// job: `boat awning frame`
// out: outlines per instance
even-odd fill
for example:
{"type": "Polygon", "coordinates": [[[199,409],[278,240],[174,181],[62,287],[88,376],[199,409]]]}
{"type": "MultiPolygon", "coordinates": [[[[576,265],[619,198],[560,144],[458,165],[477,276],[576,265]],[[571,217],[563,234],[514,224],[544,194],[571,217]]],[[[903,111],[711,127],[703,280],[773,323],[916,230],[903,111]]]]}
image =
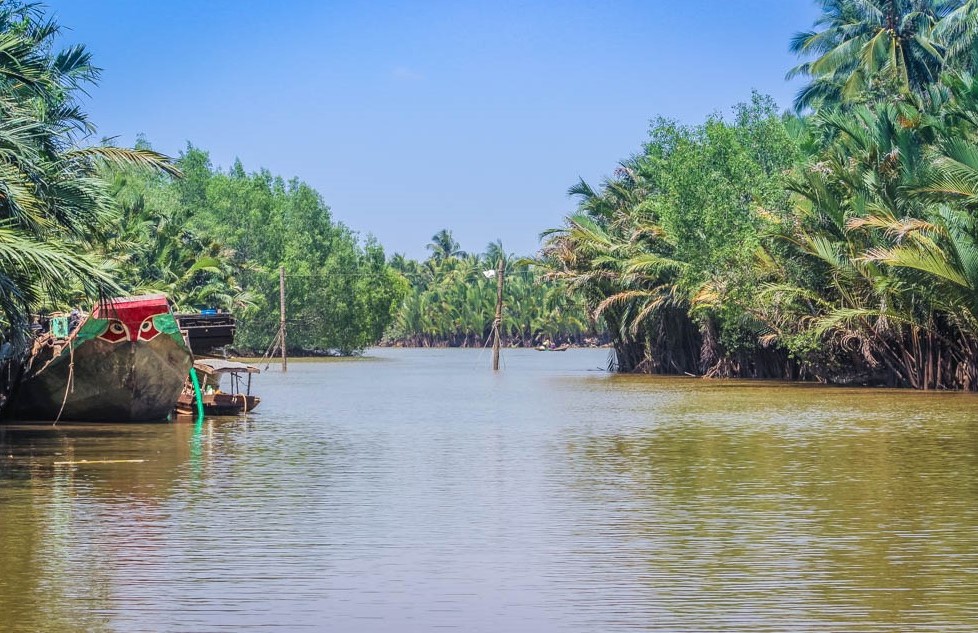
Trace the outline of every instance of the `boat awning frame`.
{"type": "Polygon", "coordinates": [[[251,374],[256,373],[260,373],[260,369],[253,366],[238,362],[219,359],[199,359],[194,361],[194,368],[199,371],[207,375],[222,374],[246,373],[251,374]]]}

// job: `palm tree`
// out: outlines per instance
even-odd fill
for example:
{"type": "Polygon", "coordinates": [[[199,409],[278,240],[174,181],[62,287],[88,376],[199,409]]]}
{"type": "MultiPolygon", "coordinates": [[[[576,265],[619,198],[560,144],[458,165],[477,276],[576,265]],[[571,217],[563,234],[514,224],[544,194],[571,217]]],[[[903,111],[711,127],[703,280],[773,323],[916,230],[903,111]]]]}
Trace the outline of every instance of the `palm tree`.
{"type": "Polygon", "coordinates": [[[800,75],[811,80],[797,95],[795,105],[799,110],[824,104],[846,103],[873,99],[895,93],[904,95],[925,93],[927,88],[937,82],[945,63],[947,48],[936,30],[940,21],[960,7],[962,0],[821,0],[822,14],[816,21],[813,30],[796,34],[790,44],[791,51],[808,59],[787,73],[789,79],[800,75]]]}
{"type": "Polygon", "coordinates": [[[110,275],[86,253],[117,211],[100,171],[105,164],[150,167],[177,174],[164,157],[149,150],[129,150],[111,147],[79,147],[79,143],[94,131],[74,97],[80,88],[97,80],[98,73],[84,47],[75,46],[59,52],[53,48],[61,30],[57,24],[44,18],[37,5],[9,2],[0,7],[0,255],[0,325],[15,341],[25,334],[30,314],[49,304],[76,301],[82,297],[95,298],[118,289],[110,275]]]}
{"type": "Polygon", "coordinates": [[[485,265],[489,267],[495,267],[499,261],[508,262],[508,257],[502,244],[502,240],[498,240],[488,243],[482,258],[485,265]]]}
{"type": "Polygon", "coordinates": [[[460,249],[460,245],[453,237],[451,231],[443,229],[431,237],[432,241],[427,245],[427,249],[432,252],[432,258],[437,261],[441,261],[453,257],[464,257],[465,253],[460,249]]]}
{"type": "Polygon", "coordinates": [[[882,375],[891,383],[919,388],[978,388],[978,234],[973,218],[978,206],[978,125],[959,113],[972,93],[970,84],[963,80],[949,83],[951,103],[939,103],[943,116],[935,116],[908,106],[880,105],[814,116],[814,124],[830,130],[833,141],[799,170],[791,188],[797,196],[797,215],[783,236],[797,247],[794,258],[809,258],[807,274],[769,285],[761,294],[772,309],[761,315],[774,337],[786,342],[819,339],[823,357],[846,368],[851,374],[882,375]]]}
{"type": "Polygon", "coordinates": [[[554,342],[578,339],[591,328],[581,303],[570,296],[562,285],[543,280],[543,272],[530,269],[524,260],[515,261],[505,253],[500,241],[488,243],[485,253],[478,255],[457,254],[446,258],[438,251],[422,264],[401,258],[395,262],[400,270],[425,270],[429,274],[412,276],[412,288],[402,303],[393,327],[387,336],[388,340],[414,345],[482,346],[491,333],[497,285],[482,274],[486,268],[494,267],[501,257],[508,259],[504,301],[506,306],[502,330],[511,342],[527,345],[541,340],[548,335],[554,342]]]}
{"type": "Polygon", "coordinates": [[[234,251],[224,246],[204,229],[192,226],[189,220],[193,212],[183,207],[179,199],[171,194],[173,179],[165,175],[148,174],[144,170],[115,168],[104,170],[104,178],[109,182],[119,210],[116,225],[106,231],[96,249],[103,259],[112,264],[112,270],[125,291],[130,293],[163,292],[179,309],[214,307],[230,310],[245,310],[254,305],[255,295],[244,290],[238,278],[239,274],[250,267],[248,262],[236,262],[234,251]]]}
{"type": "Polygon", "coordinates": [[[937,26],[935,33],[947,45],[946,63],[949,68],[959,71],[978,72],[978,51],[975,46],[978,42],[978,0],[965,0],[946,15],[937,26]]]}

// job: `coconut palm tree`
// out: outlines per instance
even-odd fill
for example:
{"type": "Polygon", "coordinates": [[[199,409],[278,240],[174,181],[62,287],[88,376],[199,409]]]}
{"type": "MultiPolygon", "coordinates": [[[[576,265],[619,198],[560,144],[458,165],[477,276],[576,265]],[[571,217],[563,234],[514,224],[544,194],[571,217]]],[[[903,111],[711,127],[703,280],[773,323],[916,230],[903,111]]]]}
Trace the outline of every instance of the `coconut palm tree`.
{"type": "Polygon", "coordinates": [[[432,252],[432,259],[439,262],[452,257],[464,257],[465,253],[460,248],[459,244],[452,235],[451,230],[443,229],[431,237],[432,241],[427,245],[427,249],[432,252]]]}
{"type": "Polygon", "coordinates": [[[976,47],[978,43],[978,0],[965,0],[959,4],[942,19],[935,30],[935,34],[946,44],[946,64],[948,68],[959,71],[978,72],[978,51],[976,47]]]}
{"type": "Polygon", "coordinates": [[[502,240],[498,240],[488,243],[484,252],[482,258],[487,267],[495,267],[499,261],[507,262],[509,258],[502,244],[502,240]]]}
{"type": "Polygon", "coordinates": [[[940,21],[960,8],[963,0],[821,0],[822,15],[817,19],[812,30],[796,34],[791,41],[790,50],[807,59],[787,73],[789,79],[798,76],[809,77],[809,82],[796,96],[795,105],[799,110],[824,104],[847,103],[869,100],[894,93],[904,95],[925,93],[927,88],[938,81],[947,56],[947,46],[936,31],[940,21]]]}
{"type": "Polygon", "coordinates": [[[396,263],[400,270],[424,269],[428,274],[411,276],[412,288],[404,300],[394,324],[387,338],[392,341],[413,345],[483,346],[491,333],[495,307],[496,282],[483,274],[486,269],[494,268],[501,257],[507,260],[502,331],[511,343],[527,345],[549,338],[555,341],[580,340],[591,328],[581,304],[556,283],[543,281],[542,272],[531,269],[526,260],[517,260],[505,254],[500,241],[488,243],[485,253],[478,255],[458,255],[443,257],[437,252],[422,264],[401,258],[396,263]]]}
{"type": "Polygon", "coordinates": [[[37,5],[9,2],[0,7],[0,326],[16,340],[26,331],[30,314],[47,305],[75,301],[83,297],[95,298],[118,289],[110,275],[85,252],[116,214],[115,205],[100,171],[105,164],[150,167],[177,174],[164,157],[152,151],[81,145],[93,130],[76,100],[77,92],[97,79],[98,73],[84,47],[76,46],[63,50],[54,49],[61,30],[55,22],[45,19],[37,5]]]}

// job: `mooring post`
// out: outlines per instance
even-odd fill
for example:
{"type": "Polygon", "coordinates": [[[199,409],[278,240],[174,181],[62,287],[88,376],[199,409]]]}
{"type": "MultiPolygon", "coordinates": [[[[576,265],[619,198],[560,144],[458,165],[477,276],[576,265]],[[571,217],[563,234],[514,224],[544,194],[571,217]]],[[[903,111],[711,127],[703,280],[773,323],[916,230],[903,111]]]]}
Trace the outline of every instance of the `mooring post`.
{"type": "Polygon", "coordinates": [[[493,371],[499,371],[499,365],[501,338],[502,314],[503,303],[504,263],[501,257],[498,262],[496,274],[497,280],[497,293],[496,308],[494,324],[493,361],[492,360],[493,371]]]}
{"type": "Polygon", "coordinates": [[[280,266],[280,324],[279,337],[281,345],[282,367],[282,372],[287,372],[287,356],[286,333],[285,291],[285,273],[284,266],[280,266]]]}

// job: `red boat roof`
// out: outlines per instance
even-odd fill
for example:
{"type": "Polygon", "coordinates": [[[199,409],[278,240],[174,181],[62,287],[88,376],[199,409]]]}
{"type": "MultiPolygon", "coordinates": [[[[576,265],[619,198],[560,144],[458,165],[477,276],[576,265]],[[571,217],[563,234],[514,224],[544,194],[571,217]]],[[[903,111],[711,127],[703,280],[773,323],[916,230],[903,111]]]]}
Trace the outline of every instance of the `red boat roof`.
{"type": "Polygon", "coordinates": [[[107,301],[96,306],[92,313],[93,317],[99,318],[103,309],[111,314],[136,310],[140,312],[153,313],[164,313],[170,310],[168,301],[165,295],[161,294],[154,294],[131,297],[114,298],[107,301]]]}

